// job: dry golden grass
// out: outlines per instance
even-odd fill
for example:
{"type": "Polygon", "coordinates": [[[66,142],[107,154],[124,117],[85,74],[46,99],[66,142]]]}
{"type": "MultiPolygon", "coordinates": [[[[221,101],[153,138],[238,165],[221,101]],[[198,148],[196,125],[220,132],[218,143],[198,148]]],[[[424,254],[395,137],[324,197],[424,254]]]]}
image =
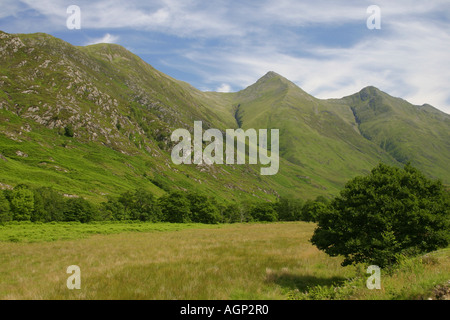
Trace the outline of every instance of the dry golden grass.
{"type": "Polygon", "coordinates": [[[352,275],[353,269],[340,267],[340,259],[330,258],[309,243],[315,224],[297,222],[292,223],[258,224],[242,224],[230,225],[217,229],[191,229],[154,233],[129,233],[110,235],[97,235],[83,240],[36,243],[0,243],[0,299],[285,299],[287,291],[297,288],[301,290],[314,285],[328,285],[344,281],[346,277],[352,275]],[[69,290],[66,286],[66,267],[77,264],[81,269],[81,290],[69,290]]]}
{"type": "Polygon", "coordinates": [[[342,258],[331,258],[309,243],[316,224],[301,222],[291,223],[244,224],[224,225],[219,228],[204,228],[200,225],[193,228],[160,232],[131,232],[108,235],[96,235],[80,240],[62,240],[53,242],[23,243],[0,242],[0,299],[189,299],[286,299],[290,298],[335,299],[407,299],[426,298],[436,285],[446,283],[450,278],[450,249],[443,249],[425,256],[405,260],[393,274],[382,273],[382,290],[367,290],[362,267],[341,267],[342,258]],[[65,284],[70,275],[65,272],[69,265],[78,265],[81,269],[81,290],[69,290],[65,284]],[[357,276],[358,282],[346,281],[357,276]],[[301,294],[312,289],[311,294],[301,294]],[[336,287],[345,288],[337,291],[336,287]]]}

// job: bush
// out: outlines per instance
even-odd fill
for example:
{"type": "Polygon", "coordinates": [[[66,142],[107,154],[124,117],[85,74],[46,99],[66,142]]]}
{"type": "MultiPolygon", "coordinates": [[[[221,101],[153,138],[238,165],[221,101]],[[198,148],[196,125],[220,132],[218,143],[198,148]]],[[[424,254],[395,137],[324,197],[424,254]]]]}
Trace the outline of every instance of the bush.
{"type": "Polygon", "coordinates": [[[68,137],[74,137],[74,131],[72,126],[71,125],[67,125],[64,129],[64,135],[68,137]]]}
{"type": "Polygon", "coordinates": [[[440,181],[433,181],[428,179],[420,172],[408,164],[402,169],[380,164],[366,177],[358,177],[348,182],[337,198],[322,208],[318,216],[318,226],[313,235],[311,242],[331,256],[344,255],[343,266],[358,263],[369,263],[383,267],[396,263],[400,255],[413,255],[432,251],[449,244],[449,226],[450,204],[449,197],[440,181]]]}

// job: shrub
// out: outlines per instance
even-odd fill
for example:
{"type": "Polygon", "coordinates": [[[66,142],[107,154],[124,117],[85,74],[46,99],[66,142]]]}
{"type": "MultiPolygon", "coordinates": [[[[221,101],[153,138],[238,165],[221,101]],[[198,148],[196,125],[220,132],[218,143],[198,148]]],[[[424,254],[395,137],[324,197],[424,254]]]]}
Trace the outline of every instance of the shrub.
{"type": "Polygon", "coordinates": [[[67,125],[64,129],[64,135],[68,137],[74,137],[74,131],[72,126],[71,125],[67,125]]]}

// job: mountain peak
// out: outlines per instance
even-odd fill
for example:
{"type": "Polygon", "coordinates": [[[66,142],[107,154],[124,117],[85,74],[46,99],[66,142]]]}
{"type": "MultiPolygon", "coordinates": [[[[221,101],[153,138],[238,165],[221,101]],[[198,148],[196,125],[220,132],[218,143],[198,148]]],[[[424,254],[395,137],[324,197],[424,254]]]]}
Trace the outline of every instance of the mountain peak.
{"type": "Polygon", "coordinates": [[[273,71],[269,71],[263,76],[259,79],[257,81],[253,86],[262,87],[270,86],[271,87],[294,88],[292,87],[298,88],[293,82],[273,71]]]}
{"type": "Polygon", "coordinates": [[[278,74],[272,71],[270,71],[260,78],[253,84],[240,92],[243,93],[251,93],[252,97],[256,92],[263,93],[278,91],[283,90],[296,85],[290,81],[278,74]]]}
{"type": "Polygon", "coordinates": [[[270,78],[277,77],[281,77],[280,75],[273,71],[270,71],[266,73],[262,78],[270,78]]]}
{"type": "Polygon", "coordinates": [[[382,91],[377,88],[373,86],[368,86],[362,89],[361,89],[359,93],[357,93],[362,101],[366,101],[367,100],[370,98],[377,96],[383,93],[382,91]]]}
{"type": "Polygon", "coordinates": [[[277,73],[273,71],[268,71],[264,76],[260,78],[257,82],[263,82],[268,81],[272,79],[278,79],[282,81],[282,82],[291,83],[291,81],[290,81],[284,77],[277,73]]]}

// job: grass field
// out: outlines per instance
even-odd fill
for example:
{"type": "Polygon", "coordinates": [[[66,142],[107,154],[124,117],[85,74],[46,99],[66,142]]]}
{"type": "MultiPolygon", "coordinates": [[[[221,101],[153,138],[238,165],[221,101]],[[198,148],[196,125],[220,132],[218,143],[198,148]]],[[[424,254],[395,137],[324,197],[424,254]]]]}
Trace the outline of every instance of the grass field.
{"type": "Polygon", "coordinates": [[[450,251],[446,249],[418,258],[406,260],[395,270],[388,274],[382,273],[382,290],[368,290],[365,285],[365,270],[361,267],[340,267],[341,258],[331,258],[308,243],[316,224],[300,222],[287,223],[215,225],[216,226],[138,223],[76,224],[10,224],[0,227],[0,299],[228,299],[407,299],[426,298],[437,284],[445,284],[450,278],[450,251]],[[69,290],[65,284],[69,275],[65,272],[69,265],[78,265],[81,270],[81,290],[69,290]]]}

